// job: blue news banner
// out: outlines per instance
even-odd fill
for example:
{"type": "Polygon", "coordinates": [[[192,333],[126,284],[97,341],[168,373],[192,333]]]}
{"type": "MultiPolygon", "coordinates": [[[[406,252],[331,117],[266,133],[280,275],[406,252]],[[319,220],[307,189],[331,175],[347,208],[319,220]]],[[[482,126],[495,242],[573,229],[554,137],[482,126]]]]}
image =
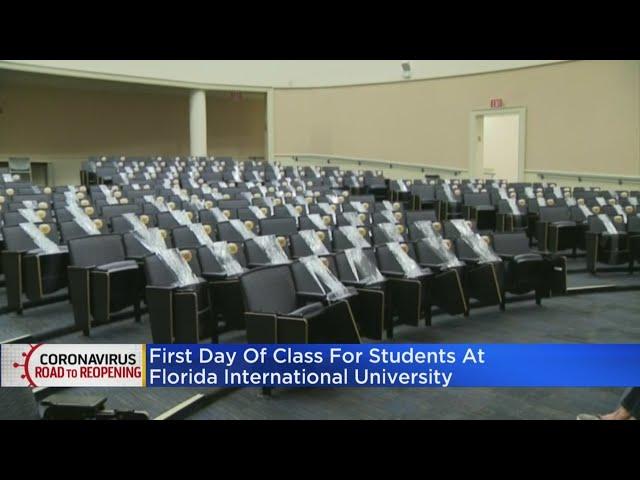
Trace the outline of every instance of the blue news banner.
{"type": "Polygon", "coordinates": [[[188,386],[231,387],[454,387],[623,387],[640,385],[640,344],[391,344],[341,345],[322,344],[308,345],[261,345],[219,344],[197,345],[150,345],[146,346],[146,383],[147,387],[188,386]]]}

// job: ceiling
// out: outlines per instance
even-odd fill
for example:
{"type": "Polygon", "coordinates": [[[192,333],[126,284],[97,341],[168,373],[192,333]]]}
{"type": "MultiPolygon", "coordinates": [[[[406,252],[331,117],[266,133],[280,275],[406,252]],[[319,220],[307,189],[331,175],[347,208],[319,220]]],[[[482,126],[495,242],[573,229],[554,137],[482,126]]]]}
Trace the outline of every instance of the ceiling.
{"type": "MultiPolygon", "coordinates": [[[[68,76],[135,83],[168,85],[191,88],[236,88],[241,89],[300,88],[342,86],[406,81],[402,75],[402,60],[12,60],[0,62],[0,68],[45,73],[68,76]]],[[[412,80],[466,75],[537,66],[558,62],[563,60],[410,60],[412,80]]]]}

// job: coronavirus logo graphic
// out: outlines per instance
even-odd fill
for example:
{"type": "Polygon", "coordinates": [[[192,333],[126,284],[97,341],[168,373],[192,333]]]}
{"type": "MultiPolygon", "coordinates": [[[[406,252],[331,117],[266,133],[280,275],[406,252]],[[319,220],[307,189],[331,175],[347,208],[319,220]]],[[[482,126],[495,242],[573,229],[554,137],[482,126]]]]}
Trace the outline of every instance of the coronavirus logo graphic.
{"type": "Polygon", "coordinates": [[[29,363],[33,354],[37,348],[38,348],[43,344],[38,344],[34,345],[32,344],[28,344],[29,350],[20,354],[24,358],[24,363],[18,363],[17,361],[13,363],[13,367],[17,369],[23,369],[23,373],[19,376],[27,382],[29,387],[33,388],[37,386],[33,380],[29,372],[29,363]]]}

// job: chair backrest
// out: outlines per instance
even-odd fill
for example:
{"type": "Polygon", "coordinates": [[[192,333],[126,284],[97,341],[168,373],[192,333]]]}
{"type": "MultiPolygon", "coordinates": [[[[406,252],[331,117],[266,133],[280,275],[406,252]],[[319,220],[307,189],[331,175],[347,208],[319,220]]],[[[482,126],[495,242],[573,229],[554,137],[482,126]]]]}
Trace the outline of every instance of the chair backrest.
{"type": "Polygon", "coordinates": [[[540,221],[545,222],[571,221],[571,217],[569,208],[565,206],[561,206],[557,207],[540,207],[539,212],[540,217],[540,221]]]}
{"type": "Polygon", "coordinates": [[[84,267],[95,265],[102,265],[125,260],[125,250],[121,235],[115,234],[109,234],[107,235],[101,235],[89,236],[73,239],[68,242],[70,258],[70,265],[84,267]]]}
{"type": "MultiPolygon", "coordinates": [[[[169,286],[176,282],[178,278],[172,270],[156,255],[149,255],[144,258],[144,269],[147,285],[154,286],[169,286]]],[[[197,256],[195,251],[192,251],[191,261],[189,261],[189,266],[195,275],[200,275],[201,272],[197,256]]]]}
{"type": "Polygon", "coordinates": [[[518,255],[524,254],[530,252],[529,241],[525,233],[520,231],[519,233],[498,233],[493,235],[493,249],[497,254],[518,255]]]}
{"type": "Polygon", "coordinates": [[[232,226],[230,222],[217,223],[218,236],[218,240],[238,243],[244,243],[244,239],[240,233],[232,226]]]}
{"type": "Polygon", "coordinates": [[[246,310],[250,312],[285,314],[297,309],[297,302],[295,285],[290,267],[286,265],[278,265],[259,268],[246,272],[240,277],[240,281],[246,310]]]}
{"type": "Polygon", "coordinates": [[[120,216],[125,213],[133,213],[137,215],[141,214],[142,210],[141,206],[136,204],[126,204],[122,205],[106,205],[101,208],[101,217],[109,223],[112,217],[120,216]]]}
{"type": "MultiPolygon", "coordinates": [[[[11,226],[6,226],[2,228],[5,245],[5,249],[11,251],[26,251],[36,249],[39,247],[37,245],[32,239],[19,225],[15,225],[11,226]]],[[[55,243],[59,243],[59,236],[56,224],[49,222],[50,232],[45,236],[55,243]]]]}
{"type": "Polygon", "coordinates": [[[422,210],[418,211],[404,211],[404,217],[408,226],[412,224],[417,221],[437,221],[436,211],[432,210],[422,210]]]}
{"type": "Polygon", "coordinates": [[[481,192],[479,193],[465,193],[463,196],[463,201],[464,205],[469,206],[482,206],[491,205],[491,201],[489,193],[485,192],[481,192]]]}
{"type": "Polygon", "coordinates": [[[270,218],[262,219],[259,222],[261,235],[292,235],[298,232],[296,217],[283,217],[281,218],[274,217],[270,218]]]}
{"type": "Polygon", "coordinates": [[[77,238],[83,237],[88,235],[84,229],[74,221],[72,220],[67,222],[63,222],[59,224],[60,228],[61,239],[62,243],[66,243],[71,240],[77,238]]]}
{"type": "Polygon", "coordinates": [[[14,387],[10,388],[0,388],[0,420],[39,420],[40,416],[37,402],[31,389],[26,387],[14,387]]]}
{"type": "Polygon", "coordinates": [[[173,242],[176,248],[183,249],[195,249],[199,248],[202,244],[198,239],[194,233],[186,226],[181,226],[173,229],[172,232],[173,242]]]}
{"type": "MultiPolygon", "coordinates": [[[[356,277],[353,272],[350,265],[345,252],[340,252],[335,255],[335,267],[337,275],[340,280],[349,281],[357,281],[356,277]]],[[[373,248],[368,249],[362,249],[363,254],[375,265],[377,266],[377,261],[376,254],[373,248]]]]}

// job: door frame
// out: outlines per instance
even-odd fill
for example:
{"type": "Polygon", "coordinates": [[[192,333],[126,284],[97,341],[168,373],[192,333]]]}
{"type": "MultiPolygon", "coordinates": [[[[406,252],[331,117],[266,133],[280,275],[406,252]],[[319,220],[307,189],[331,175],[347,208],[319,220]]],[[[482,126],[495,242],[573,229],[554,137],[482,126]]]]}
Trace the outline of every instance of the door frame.
{"type": "Polygon", "coordinates": [[[470,111],[469,122],[469,178],[478,178],[483,177],[483,173],[477,165],[477,139],[479,131],[478,123],[481,118],[485,116],[506,115],[518,114],[519,124],[519,130],[518,171],[518,178],[513,180],[517,182],[524,182],[525,168],[526,142],[526,107],[507,107],[509,108],[491,109],[482,109],[470,111]]]}

